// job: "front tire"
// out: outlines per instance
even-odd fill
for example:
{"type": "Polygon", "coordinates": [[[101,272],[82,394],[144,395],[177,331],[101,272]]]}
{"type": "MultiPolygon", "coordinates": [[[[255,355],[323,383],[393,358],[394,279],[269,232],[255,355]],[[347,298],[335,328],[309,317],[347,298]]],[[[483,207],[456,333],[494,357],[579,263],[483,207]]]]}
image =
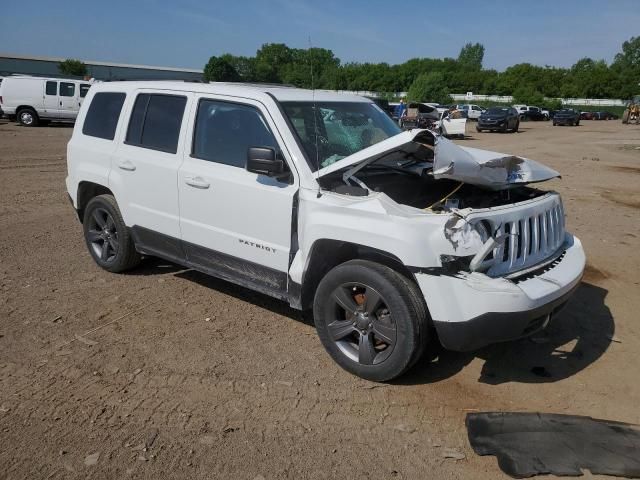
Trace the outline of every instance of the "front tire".
{"type": "Polygon", "coordinates": [[[114,273],[119,273],[133,268],[140,263],[141,257],[135,248],[133,240],[123,220],[115,198],[111,195],[100,195],[90,200],[84,212],[83,223],[84,235],[87,247],[93,259],[101,268],[114,273]]]}
{"type": "Polygon", "coordinates": [[[422,294],[415,284],[387,266],[364,260],[353,260],[335,267],[320,282],[314,298],[314,321],[322,344],[333,359],[344,369],[353,374],[368,380],[382,382],[391,380],[403,374],[421,357],[427,341],[428,330],[426,306],[422,294]]]}
{"type": "Polygon", "coordinates": [[[33,127],[37,126],[39,122],[39,118],[37,114],[33,109],[29,108],[25,108],[18,111],[17,116],[18,122],[22,125],[26,127],[33,127]]]}

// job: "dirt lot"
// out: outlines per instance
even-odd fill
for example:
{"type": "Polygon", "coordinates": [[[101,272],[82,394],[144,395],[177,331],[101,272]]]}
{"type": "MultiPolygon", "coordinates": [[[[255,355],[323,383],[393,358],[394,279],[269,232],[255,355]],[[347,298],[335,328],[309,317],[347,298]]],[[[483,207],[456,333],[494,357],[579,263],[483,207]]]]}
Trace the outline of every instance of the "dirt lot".
{"type": "Polygon", "coordinates": [[[523,124],[520,134],[479,133],[459,143],[527,156],[544,162],[563,173],[563,179],[548,183],[563,194],[569,227],[585,244],[589,263],[582,287],[545,336],[493,346],[471,354],[435,352],[394,385],[379,385],[360,380],[340,370],[324,352],[310,323],[283,303],[206,276],[151,259],[131,275],[113,275],[100,270],[91,260],[65,193],[65,145],[72,132],[68,127],[21,128],[0,120],[0,458],[0,478],[249,478],[439,478],[504,478],[493,457],[477,457],[469,447],[463,420],[467,412],[493,410],[571,413],[640,424],[638,368],[640,353],[640,261],[640,127],[613,122],[586,121],[579,127],[552,127],[549,122],[523,124]],[[465,459],[443,458],[447,448],[465,454],[465,459]]]}

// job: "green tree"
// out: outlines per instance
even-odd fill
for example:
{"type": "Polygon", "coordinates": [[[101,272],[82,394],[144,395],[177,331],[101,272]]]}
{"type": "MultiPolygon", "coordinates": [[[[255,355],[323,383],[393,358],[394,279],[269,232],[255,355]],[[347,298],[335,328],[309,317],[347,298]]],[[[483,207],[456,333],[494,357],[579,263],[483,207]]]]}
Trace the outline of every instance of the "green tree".
{"type": "Polygon", "coordinates": [[[513,93],[513,99],[515,104],[522,104],[539,106],[543,104],[545,100],[543,94],[529,86],[521,86],[516,89],[513,93]]]}
{"type": "Polygon", "coordinates": [[[445,104],[452,102],[446,82],[444,74],[437,72],[423,73],[417,77],[410,87],[407,93],[407,97],[408,101],[419,102],[435,102],[445,104]]]}
{"type": "Polygon", "coordinates": [[[87,68],[86,64],[79,60],[73,59],[67,59],[59,63],[58,68],[60,72],[65,75],[82,77],[87,75],[87,68]]]}
{"type": "Polygon", "coordinates": [[[208,82],[213,81],[236,81],[240,80],[240,76],[228,59],[221,57],[211,56],[204,69],[204,80],[208,82]]]}
{"type": "Polygon", "coordinates": [[[638,84],[640,81],[640,37],[633,37],[622,44],[622,51],[615,56],[613,64],[611,66],[611,71],[613,78],[610,88],[618,93],[617,98],[629,99],[635,95],[640,94],[640,88],[638,84]]]}
{"type": "Polygon", "coordinates": [[[478,43],[473,44],[469,42],[461,48],[458,58],[458,62],[463,68],[477,70],[481,70],[485,49],[482,44],[478,43]]]}
{"type": "Polygon", "coordinates": [[[255,57],[237,56],[229,54],[225,54],[219,57],[233,67],[237,75],[238,81],[247,82],[256,81],[255,62],[255,57]]]}
{"type": "Polygon", "coordinates": [[[614,64],[617,64],[631,68],[640,68],[640,36],[638,37],[631,37],[630,40],[623,42],[622,47],[622,51],[615,56],[614,60],[614,64]]]}
{"type": "Polygon", "coordinates": [[[255,63],[256,79],[261,82],[282,83],[282,74],[287,65],[291,64],[293,59],[293,51],[284,44],[270,43],[272,44],[263,44],[261,48],[256,52],[255,63]]]}

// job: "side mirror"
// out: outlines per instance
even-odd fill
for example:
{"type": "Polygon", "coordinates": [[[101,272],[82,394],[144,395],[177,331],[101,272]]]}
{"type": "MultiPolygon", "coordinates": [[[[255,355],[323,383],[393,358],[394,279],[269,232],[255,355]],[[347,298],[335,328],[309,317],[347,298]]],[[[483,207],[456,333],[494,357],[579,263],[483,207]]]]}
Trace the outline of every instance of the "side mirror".
{"type": "Polygon", "coordinates": [[[281,177],[288,173],[285,168],[285,164],[283,160],[277,158],[275,149],[267,147],[249,147],[248,152],[246,166],[247,171],[270,177],[281,177]]]}

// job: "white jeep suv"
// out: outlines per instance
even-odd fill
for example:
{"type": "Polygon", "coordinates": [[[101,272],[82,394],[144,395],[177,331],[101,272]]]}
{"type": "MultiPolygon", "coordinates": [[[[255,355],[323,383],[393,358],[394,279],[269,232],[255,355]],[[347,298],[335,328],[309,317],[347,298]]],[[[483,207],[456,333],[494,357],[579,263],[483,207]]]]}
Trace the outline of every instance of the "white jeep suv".
{"type": "Polygon", "coordinates": [[[580,282],[586,259],[580,241],[565,231],[562,201],[557,193],[526,186],[558,176],[556,172],[536,162],[520,157],[459,146],[426,130],[402,131],[383,111],[368,99],[346,94],[247,84],[160,82],[118,82],[93,85],[81,109],[68,149],[67,191],[83,227],[87,247],[97,264],[110,272],[122,272],[138,265],[142,255],[157,256],[281,299],[297,309],[312,309],[319,337],[331,357],[346,370],[367,379],[385,381],[401,375],[420,358],[430,336],[435,335],[446,349],[466,350],[527,335],[544,328],[580,282]]]}

